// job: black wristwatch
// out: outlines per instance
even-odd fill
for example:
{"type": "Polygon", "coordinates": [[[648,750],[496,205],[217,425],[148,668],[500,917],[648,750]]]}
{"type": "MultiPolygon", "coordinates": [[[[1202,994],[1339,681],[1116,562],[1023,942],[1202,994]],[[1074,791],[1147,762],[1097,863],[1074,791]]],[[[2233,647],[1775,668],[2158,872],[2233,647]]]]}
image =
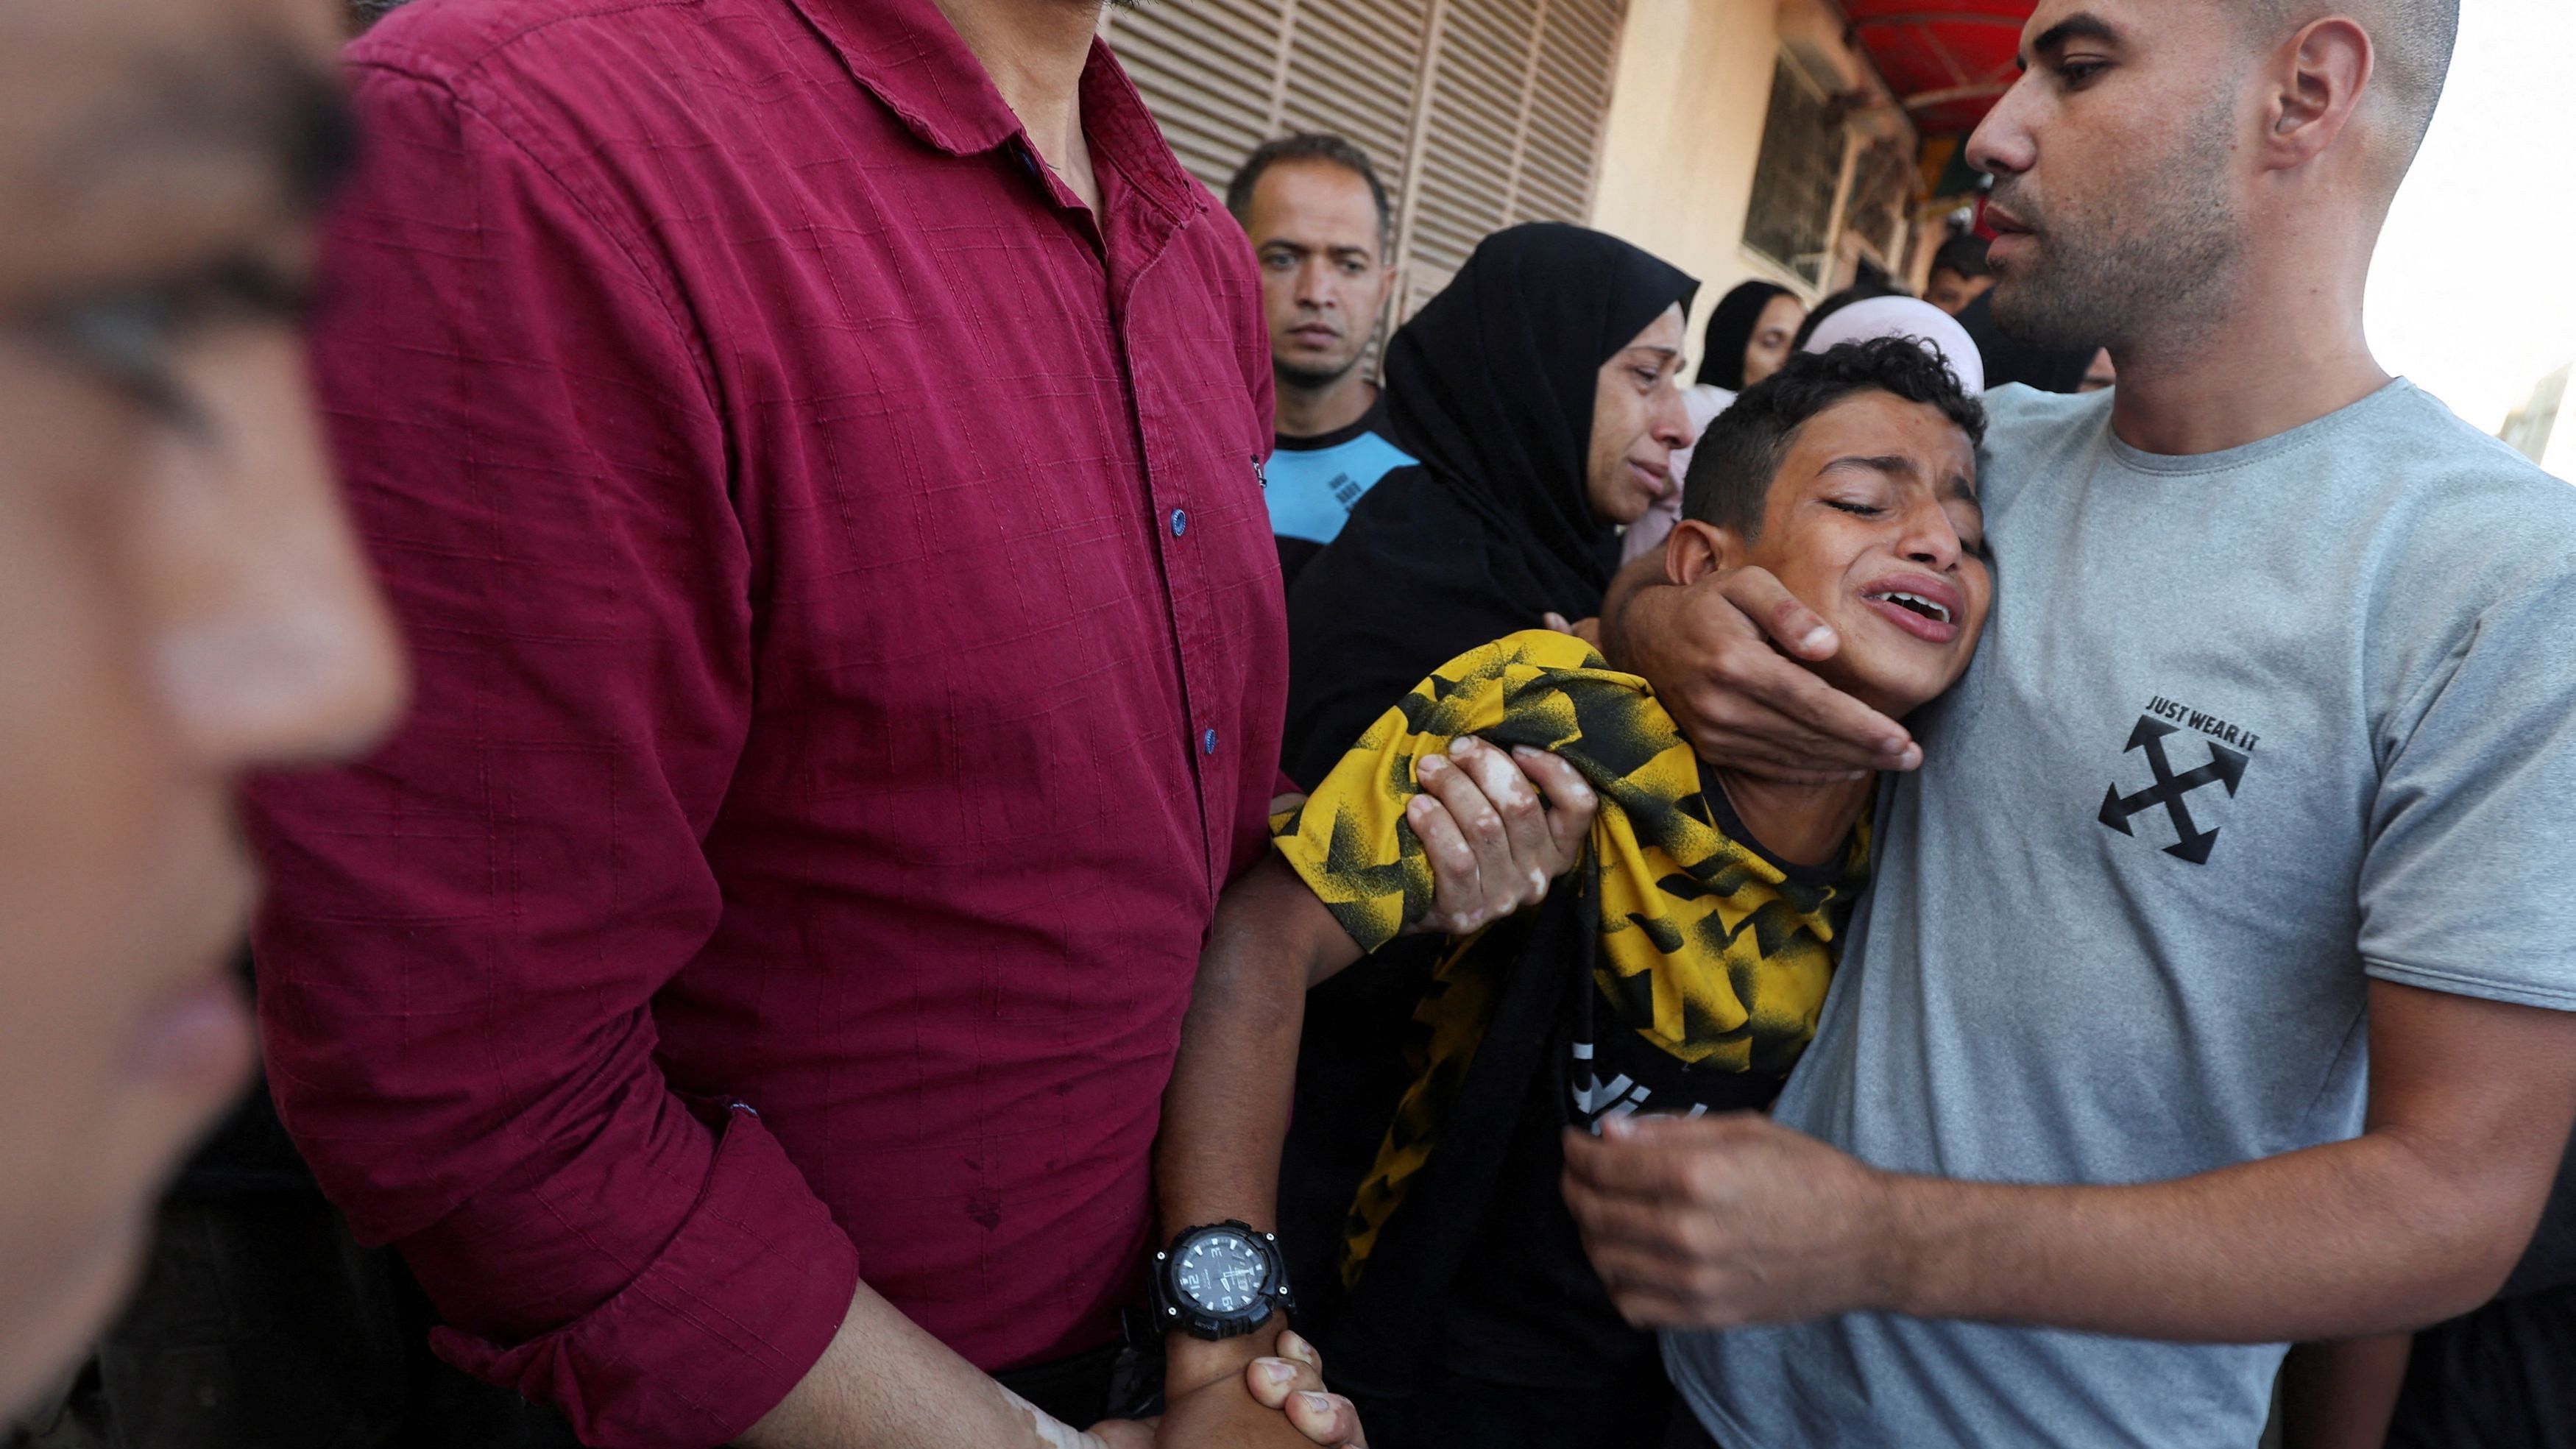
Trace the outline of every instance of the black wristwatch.
{"type": "Polygon", "coordinates": [[[1216,1224],[1190,1228],[1177,1235],[1169,1247],[1155,1253],[1148,1269],[1153,1319],[1164,1331],[1179,1330],[1205,1340],[1219,1340],[1254,1332],[1276,1312],[1292,1312],[1293,1303],[1276,1237],[1235,1219],[1216,1224]]]}

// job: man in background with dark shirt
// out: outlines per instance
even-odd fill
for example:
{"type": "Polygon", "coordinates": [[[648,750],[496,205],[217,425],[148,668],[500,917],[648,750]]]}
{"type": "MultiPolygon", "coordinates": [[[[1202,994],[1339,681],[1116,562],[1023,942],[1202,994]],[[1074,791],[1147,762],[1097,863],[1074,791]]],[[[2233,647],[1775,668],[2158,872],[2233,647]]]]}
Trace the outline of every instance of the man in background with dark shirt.
{"type": "Polygon", "coordinates": [[[1390,442],[1379,389],[1362,364],[1393,281],[1391,213],[1387,196],[1365,152],[1338,136],[1300,133],[1266,143],[1251,154],[1229,183],[1226,203],[1252,239],[1260,270],[1277,398],[1277,448],[1266,468],[1266,498],[1285,582],[1292,582],[1303,565],[1336,537],[1356,501],[1387,472],[1414,461],[1390,442]]]}

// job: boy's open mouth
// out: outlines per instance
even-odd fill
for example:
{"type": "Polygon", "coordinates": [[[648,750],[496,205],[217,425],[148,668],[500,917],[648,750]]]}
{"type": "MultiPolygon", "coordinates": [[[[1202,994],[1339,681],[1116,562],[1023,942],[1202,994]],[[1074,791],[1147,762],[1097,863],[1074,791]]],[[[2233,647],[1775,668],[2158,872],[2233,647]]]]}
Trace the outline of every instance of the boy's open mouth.
{"type": "Polygon", "coordinates": [[[1891,591],[1866,594],[1864,598],[1874,601],[1888,603],[1944,625],[1952,622],[1951,611],[1943,605],[1910,593],[1891,591]]]}

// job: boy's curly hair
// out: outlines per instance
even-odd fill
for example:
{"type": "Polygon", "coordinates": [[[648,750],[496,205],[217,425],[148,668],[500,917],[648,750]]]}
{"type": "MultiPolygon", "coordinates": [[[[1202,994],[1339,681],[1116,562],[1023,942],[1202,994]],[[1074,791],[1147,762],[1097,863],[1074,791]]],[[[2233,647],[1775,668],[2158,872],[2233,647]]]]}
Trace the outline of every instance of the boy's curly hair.
{"type": "Polygon", "coordinates": [[[1982,442],[1987,421],[1981,403],[1966,394],[1947,362],[1926,343],[1910,337],[1892,336],[1839,345],[1821,353],[1796,353],[1777,373],[1744,392],[1714,421],[1699,442],[1685,482],[1684,513],[1689,518],[1728,529],[1749,542],[1759,535],[1770,486],[1798,429],[1809,419],[1851,394],[1874,389],[1935,407],[1966,433],[1972,446],[1982,442]]]}

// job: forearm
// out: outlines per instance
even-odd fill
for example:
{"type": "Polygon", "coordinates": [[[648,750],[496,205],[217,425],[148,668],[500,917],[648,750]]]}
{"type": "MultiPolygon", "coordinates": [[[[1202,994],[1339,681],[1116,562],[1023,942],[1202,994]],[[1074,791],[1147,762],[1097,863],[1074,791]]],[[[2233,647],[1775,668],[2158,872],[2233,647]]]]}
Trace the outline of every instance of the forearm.
{"type": "Polygon", "coordinates": [[[1234,1217],[1266,1230],[1274,1225],[1279,1153],[1289,1123],[1305,994],[1309,987],[1360,959],[1359,949],[1295,873],[1271,854],[1228,891],[1220,905],[1193,989],[1164,1106],[1155,1162],[1159,1210],[1164,1232],[1234,1217]]]}
{"type": "Polygon", "coordinates": [[[745,1449],[844,1449],[863,1444],[879,1449],[1099,1449],[1101,1441],[1041,1413],[943,1345],[862,1283],[857,1289],[844,1322],[822,1356],[788,1395],[736,1442],[745,1449]]]}
{"type": "MultiPolygon", "coordinates": [[[[1234,1218],[1266,1231],[1275,1228],[1279,1158],[1290,1120],[1305,993],[1309,986],[1359,959],[1358,947],[1282,860],[1272,854],[1228,891],[1219,909],[1186,1014],[1156,1150],[1156,1179],[1163,1234],[1234,1218]]],[[[1173,1338],[1169,1366],[1174,1388],[1182,1391],[1235,1370],[1267,1345],[1269,1334],[1214,1344],[1173,1338]]]]}
{"type": "Polygon", "coordinates": [[[1882,1307],[1915,1316],[2032,1323],[2113,1334],[2183,1341],[2270,1342],[2349,1338],[2398,1331],[2465,1311],[2493,1295],[2532,1226],[2519,1196],[2447,1174],[2394,1133],[2375,1134],[2167,1183],[2105,1188],[2018,1187],[1905,1177],[1888,1178],[1886,1257],[1877,1276],[1890,1290],[1882,1307]]]}

